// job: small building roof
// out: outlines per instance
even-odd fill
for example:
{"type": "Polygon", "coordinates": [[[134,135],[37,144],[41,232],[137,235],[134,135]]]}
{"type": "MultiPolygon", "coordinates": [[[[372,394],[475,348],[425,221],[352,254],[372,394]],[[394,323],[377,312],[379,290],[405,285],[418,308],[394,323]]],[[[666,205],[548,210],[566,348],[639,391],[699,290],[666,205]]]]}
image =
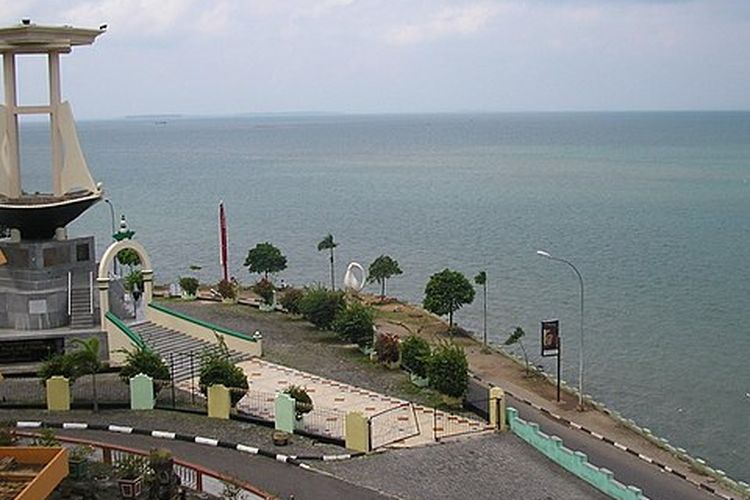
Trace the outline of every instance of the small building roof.
{"type": "Polygon", "coordinates": [[[42,26],[24,20],[16,26],[0,28],[0,52],[4,53],[8,52],[24,54],[45,53],[52,51],[69,52],[73,46],[86,45],[92,44],[97,36],[105,32],[105,27],[98,29],[77,28],[70,26],[42,26]]]}

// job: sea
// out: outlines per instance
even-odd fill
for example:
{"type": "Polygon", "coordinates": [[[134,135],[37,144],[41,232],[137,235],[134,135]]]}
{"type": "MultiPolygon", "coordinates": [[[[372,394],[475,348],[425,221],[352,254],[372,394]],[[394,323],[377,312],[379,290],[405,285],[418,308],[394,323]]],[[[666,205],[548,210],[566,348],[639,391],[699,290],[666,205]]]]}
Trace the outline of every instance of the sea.
{"type": "MultiPolygon", "coordinates": [[[[298,286],[329,282],[328,254],[317,250],[317,243],[330,232],[336,240],[336,278],[340,285],[348,262],[368,263],[383,253],[397,259],[404,274],[388,281],[388,294],[420,304],[429,275],[449,267],[471,277],[484,270],[488,277],[488,336],[500,345],[518,325],[526,331],[525,346],[535,363],[554,373],[554,358],[540,358],[540,320],[560,319],[562,340],[562,377],[577,386],[580,336],[580,292],[578,278],[566,264],[536,255],[540,249],[574,264],[584,278],[584,392],[738,480],[750,479],[750,112],[632,112],[628,113],[562,113],[371,115],[281,115],[196,118],[178,117],[82,121],[78,125],[81,144],[95,180],[102,181],[113,208],[100,202],[69,227],[71,235],[95,234],[100,256],[122,214],[151,255],[157,282],[170,283],[192,273],[190,265],[202,266],[197,275],[204,282],[219,281],[217,204],[223,199],[228,213],[231,273],[245,284],[256,280],[242,265],[249,248],[267,240],[288,256],[288,268],[276,278],[298,286]]],[[[48,129],[45,123],[22,123],[22,180],[27,191],[50,191],[48,129]]],[[[482,331],[482,301],[481,294],[455,314],[460,327],[482,331]]]]}

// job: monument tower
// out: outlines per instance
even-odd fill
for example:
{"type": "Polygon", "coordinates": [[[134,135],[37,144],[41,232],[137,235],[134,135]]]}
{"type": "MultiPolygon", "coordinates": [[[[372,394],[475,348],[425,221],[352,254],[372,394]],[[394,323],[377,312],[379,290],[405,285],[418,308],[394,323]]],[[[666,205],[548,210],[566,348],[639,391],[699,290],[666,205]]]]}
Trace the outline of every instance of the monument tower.
{"type": "Polygon", "coordinates": [[[23,19],[21,25],[0,29],[0,51],[3,61],[4,102],[0,107],[0,225],[7,229],[11,237],[0,240],[0,363],[40,360],[50,352],[62,350],[68,338],[100,334],[99,316],[95,311],[96,256],[93,236],[68,238],[66,226],[103,197],[102,185],[95,182],[88,168],[80,146],[70,105],[62,97],[60,70],[61,55],[70,53],[73,47],[92,44],[105,29],[84,29],[67,26],[40,26],[23,19]],[[19,115],[49,115],[52,193],[26,192],[22,183],[22,160],[19,145],[19,115]],[[45,55],[47,60],[48,86],[48,103],[19,106],[17,89],[19,83],[16,71],[17,59],[29,55],[45,55]]]}

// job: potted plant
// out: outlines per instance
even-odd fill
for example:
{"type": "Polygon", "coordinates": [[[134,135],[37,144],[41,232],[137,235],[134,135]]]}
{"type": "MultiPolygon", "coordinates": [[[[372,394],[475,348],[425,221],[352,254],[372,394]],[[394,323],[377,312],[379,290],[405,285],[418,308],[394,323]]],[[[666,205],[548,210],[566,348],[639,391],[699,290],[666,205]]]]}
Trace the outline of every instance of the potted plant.
{"type": "Polygon", "coordinates": [[[199,282],[197,278],[188,276],[189,277],[179,277],[179,284],[182,290],[182,299],[187,300],[194,300],[199,286],[199,282]]]}
{"type": "Polygon", "coordinates": [[[304,387],[293,385],[291,385],[283,391],[295,400],[295,415],[297,420],[301,420],[305,415],[313,410],[313,403],[311,398],[304,387]]]}
{"type": "Polygon", "coordinates": [[[149,488],[149,498],[168,499],[177,498],[180,488],[179,486],[180,482],[179,478],[174,471],[174,459],[170,450],[166,449],[152,449],[149,454],[148,461],[148,465],[152,473],[149,478],[148,484],[149,488]]]}
{"type": "Polygon", "coordinates": [[[396,335],[383,333],[378,336],[374,346],[377,356],[378,361],[386,366],[390,369],[397,369],[399,365],[400,353],[400,346],[398,337],[396,335]]]}
{"type": "Polygon", "coordinates": [[[121,498],[137,498],[142,493],[143,487],[143,480],[146,469],[146,462],[143,457],[136,455],[125,455],[115,464],[114,468],[117,476],[117,480],[121,498]]]}
{"type": "Polygon", "coordinates": [[[92,447],[83,445],[76,445],[68,450],[69,476],[74,479],[82,478],[85,474],[87,468],[88,458],[94,451],[92,447]]]}

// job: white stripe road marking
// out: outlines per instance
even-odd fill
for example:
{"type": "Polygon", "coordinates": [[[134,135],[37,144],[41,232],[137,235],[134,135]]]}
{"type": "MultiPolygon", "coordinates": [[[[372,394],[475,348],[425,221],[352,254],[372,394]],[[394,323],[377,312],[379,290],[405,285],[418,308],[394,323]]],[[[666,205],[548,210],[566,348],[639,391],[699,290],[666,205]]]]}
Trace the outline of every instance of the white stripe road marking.
{"type": "Polygon", "coordinates": [[[570,422],[570,425],[575,428],[580,430],[582,427],[582,426],[574,422],[570,422]]]}
{"type": "Polygon", "coordinates": [[[207,438],[199,436],[194,437],[194,442],[198,444],[201,444],[213,446],[218,446],[218,440],[216,439],[207,438]]]}
{"type": "Polygon", "coordinates": [[[323,461],[333,461],[350,459],[352,455],[348,454],[343,454],[345,455],[324,455],[322,458],[323,461]]]}
{"type": "Polygon", "coordinates": [[[19,421],[16,423],[16,427],[21,428],[38,428],[42,426],[42,422],[28,421],[19,421]]]}
{"type": "Polygon", "coordinates": [[[85,423],[63,423],[63,429],[87,429],[89,424],[85,423]]]}
{"type": "Polygon", "coordinates": [[[286,463],[288,458],[286,455],[278,454],[276,456],[276,460],[283,463],[286,463]]]}
{"type": "Polygon", "coordinates": [[[132,433],[133,429],[132,427],[121,426],[113,425],[109,425],[107,429],[111,432],[116,432],[128,434],[132,433]]]}
{"type": "Polygon", "coordinates": [[[653,461],[652,459],[644,455],[639,453],[638,456],[640,458],[645,461],[649,463],[652,463],[653,461]]]}
{"type": "Polygon", "coordinates": [[[664,470],[667,472],[671,472],[669,473],[673,472],[673,469],[671,467],[665,465],[664,468],[664,470]]]}
{"type": "Polygon", "coordinates": [[[304,469],[307,470],[313,470],[312,467],[306,464],[300,462],[299,467],[304,469]]]}
{"type": "Polygon", "coordinates": [[[241,444],[237,444],[236,446],[236,450],[239,451],[252,454],[257,455],[259,451],[258,448],[253,447],[241,444]]]}
{"type": "Polygon", "coordinates": [[[598,439],[603,440],[603,436],[602,435],[592,431],[591,434],[594,437],[598,439]]]}
{"type": "Polygon", "coordinates": [[[623,451],[627,451],[627,447],[619,443],[615,442],[614,445],[617,448],[623,451]]]}
{"type": "Polygon", "coordinates": [[[155,438],[171,439],[175,439],[175,433],[172,432],[160,431],[155,430],[151,432],[151,436],[155,438]]]}

